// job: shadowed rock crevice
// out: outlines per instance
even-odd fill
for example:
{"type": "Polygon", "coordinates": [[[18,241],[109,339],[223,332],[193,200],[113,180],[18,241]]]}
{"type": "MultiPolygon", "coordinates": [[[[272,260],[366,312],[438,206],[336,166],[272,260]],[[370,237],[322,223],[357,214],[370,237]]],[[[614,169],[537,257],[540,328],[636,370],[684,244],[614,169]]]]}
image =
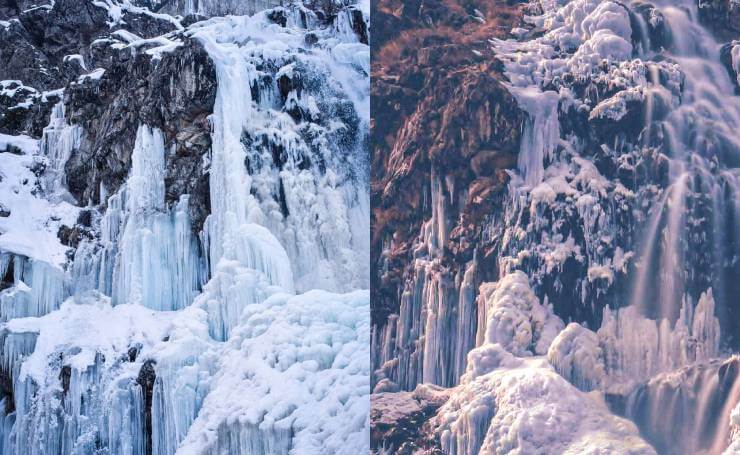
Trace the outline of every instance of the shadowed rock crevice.
{"type": "Polygon", "coordinates": [[[156,380],[155,362],[151,360],[147,360],[142,366],[140,370],[136,381],[139,385],[143,396],[144,412],[143,420],[144,424],[145,444],[145,454],[152,455],[152,416],[153,394],[154,385],[156,380]]]}

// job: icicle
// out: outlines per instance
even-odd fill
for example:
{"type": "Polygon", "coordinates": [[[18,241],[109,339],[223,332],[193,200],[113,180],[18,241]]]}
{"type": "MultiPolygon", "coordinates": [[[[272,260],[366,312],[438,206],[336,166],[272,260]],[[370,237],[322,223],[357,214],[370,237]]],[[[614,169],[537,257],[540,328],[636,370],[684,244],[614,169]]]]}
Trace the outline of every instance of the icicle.
{"type": "Polygon", "coordinates": [[[82,138],[82,128],[76,124],[71,126],[66,123],[64,103],[60,100],[52,109],[49,125],[44,128],[41,143],[41,153],[49,158],[50,164],[45,173],[46,192],[54,198],[73,200],[65,188],[66,182],[66,177],[64,168],[73,150],[79,148],[82,138]]]}
{"type": "Polygon", "coordinates": [[[521,147],[518,158],[518,167],[526,184],[533,187],[543,180],[544,172],[544,162],[552,156],[560,136],[560,128],[558,118],[558,111],[559,95],[555,92],[542,92],[536,87],[528,87],[523,89],[518,88],[512,90],[520,104],[529,114],[529,118],[525,125],[522,136],[521,147]]]}
{"type": "Polygon", "coordinates": [[[615,385],[623,381],[629,384],[646,379],[658,373],[672,370],[691,363],[706,361],[719,355],[719,322],[714,315],[714,305],[711,289],[702,295],[699,304],[694,312],[690,301],[685,299],[680,316],[673,327],[667,319],[656,321],[641,316],[639,310],[631,306],[614,311],[606,308],[601,328],[597,332],[604,352],[607,374],[615,385]]]}
{"type": "Polygon", "coordinates": [[[113,303],[138,303],[157,310],[174,310],[181,309],[190,304],[201,286],[205,275],[197,244],[191,233],[190,223],[187,213],[188,198],[184,195],[170,213],[165,213],[164,174],[164,139],[161,131],[141,125],[137,133],[137,138],[132,157],[132,169],[121,197],[125,197],[122,214],[118,199],[110,201],[109,208],[112,217],[106,220],[102,227],[108,239],[119,237],[117,230],[123,214],[124,225],[117,247],[118,253],[113,271],[113,303]]]}
{"type": "Polygon", "coordinates": [[[63,271],[42,261],[30,259],[23,256],[1,253],[6,271],[12,262],[13,270],[13,286],[0,292],[0,320],[5,321],[15,318],[44,315],[58,308],[61,303],[68,294],[65,278],[63,271]]]}

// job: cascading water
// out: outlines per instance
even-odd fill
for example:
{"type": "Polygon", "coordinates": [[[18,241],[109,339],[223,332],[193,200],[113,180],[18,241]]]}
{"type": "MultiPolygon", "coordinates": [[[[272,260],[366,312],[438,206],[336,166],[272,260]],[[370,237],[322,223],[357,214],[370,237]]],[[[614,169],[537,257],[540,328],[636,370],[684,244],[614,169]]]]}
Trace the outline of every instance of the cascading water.
{"type": "MultiPolygon", "coordinates": [[[[643,243],[631,304],[642,306],[651,316],[673,320],[678,316],[679,302],[684,294],[696,296],[696,292],[711,286],[723,312],[737,294],[727,287],[739,270],[736,263],[739,210],[737,191],[737,168],[733,167],[740,149],[740,138],[737,133],[740,122],[740,99],[734,95],[734,86],[718,57],[720,46],[698,22],[698,10],[693,1],[679,5],[667,4],[658,8],[664,19],[665,26],[671,40],[668,50],[660,54],[679,65],[682,76],[681,103],[658,117],[651,107],[659,103],[654,98],[662,95],[661,91],[648,92],[645,133],[646,141],[653,130],[660,132],[669,161],[668,182],[662,202],[654,208],[643,243]],[[702,232],[696,228],[701,221],[702,232]]],[[[652,77],[649,85],[662,87],[659,77],[652,77]]],[[[647,50],[645,58],[654,59],[656,55],[647,50]]]]}
{"type": "MultiPolygon", "coordinates": [[[[494,283],[481,283],[472,263],[459,262],[444,251],[453,217],[438,209],[455,205],[454,177],[445,177],[445,168],[432,166],[431,200],[430,219],[421,227],[398,312],[373,329],[373,359],[375,392],[408,391],[425,382],[453,388],[448,402],[431,421],[445,453],[544,449],[572,453],[598,446],[597,440],[580,447],[564,433],[553,437],[556,445],[536,438],[546,418],[514,405],[530,398],[525,389],[553,369],[583,392],[595,391],[605,397],[611,411],[636,422],[643,443],[635,446],[635,453],[653,453],[644,441],[662,454],[721,453],[729,446],[737,398],[737,369],[719,366],[739,346],[738,297],[740,218],[737,181],[740,152],[740,101],[719,44],[704,25],[696,2],[628,2],[576,0],[561,2],[531,2],[537,15],[525,18],[529,29],[514,29],[515,40],[492,40],[494,54],[503,62],[508,89],[526,113],[515,170],[509,170],[508,194],[489,216],[476,249],[496,258],[494,283]],[[458,335],[478,331],[473,344],[460,341],[458,335]],[[499,433],[502,426],[517,434],[518,444],[499,433]],[[521,395],[503,390],[498,383],[516,387],[521,395]],[[522,298],[530,285],[534,298],[522,298]],[[516,431],[502,422],[517,422],[516,431]],[[537,362],[546,355],[546,366],[537,362]],[[507,378],[522,373],[516,381],[507,378]]],[[[541,398],[549,406],[562,404],[557,397],[541,398]]],[[[573,400],[582,393],[570,390],[573,400]]]]}
{"type": "MultiPolygon", "coordinates": [[[[660,54],[679,65],[683,77],[680,103],[656,120],[652,107],[659,103],[653,99],[661,91],[649,92],[643,133],[649,142],[651,132],[660,131],[669,160],[668,183],[662,200],[653,210],[641,248],[631,303],[651,317],[676,320],[681,300],[694,297],[704,288],[712,289],[717,305],[716,314],[723,326],[726,340],[734,344],[736,325],[728,321],[736,312],[734,307],[738,294],[733,277],[739,276],[737,242],[740,233],[737,176],[737,161],[740,154],[740,98],[734,95],[734,84],[719,59],[720,47],[705,28],[698,24],[698,10],[695,3],[665,4],[657,3],[670,39],[668,49],[660,54]]],[[[711,368],[698,367],[691,377],[669,380],[665,385],[658,379],[650,380],[644,392],[641,387],[628,398],[627,415],[637,422],[647,437],[661,453],[721,453],[729,443],[730,412],[739,398],[734,384],[738,381],[737,368],[725,368],[721,375],[711,368]]],[[[661,87],[659,77],[652,77],[649,84],[661,87]]],[[[643,58],[654,59],[656,55],[647,50],[643,58]]]]}
{"type": "Polygon", "coordinates": [[[704,453],[709,454],[718,454],[728,447],[729,439],[729,424],[731,412],[740,397],[740,375],[738,375],[738,359],[734,357],[724,362],[715,361],[702,365],[697,365],[657,376],[635,390],[628,396],[624,405],[624,414],[638,424],[644,435],[660,453],[671,454],[704,453]]]}

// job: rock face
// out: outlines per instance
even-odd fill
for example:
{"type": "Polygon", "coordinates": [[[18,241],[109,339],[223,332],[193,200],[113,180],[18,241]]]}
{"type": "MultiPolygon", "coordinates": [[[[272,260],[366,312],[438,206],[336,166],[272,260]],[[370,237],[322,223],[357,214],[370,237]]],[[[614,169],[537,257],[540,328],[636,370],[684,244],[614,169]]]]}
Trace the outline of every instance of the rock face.
{"type": "Polygon", "coordinates": [[[449,392],[443,389],[433,386],[420,385],[413,392],[391,393],[378,393],[373,396],[371,415],[371,449],[378,452],[384,451],[392,453],[403,454],[423,453],[436,454],[443,453],[440,447],[431,434],[432,429],[428,422],[448,398],[449,392]]]}
{"type": "Polygon", "coordinates": [[[399,298],[410,271],[413,245],[421,225],[429,216],[432,175],[448,176],[446,192],[452,193],[448,219],[458,224],[450,226],[451,240],[442,256],[453,263],[464,263],[472,258],[472,246],[480,236],[481,217],[490,211],[508,180],[504,170],[515,166],[524,115],[503,85],[502,66],[491,58],[490,50],[478,41],[484,36],[500,36],[497,27],[514,24],[518,19],[517,8],[498,2],[494,5],[476,5],[488,14],[489,24],[483,27],[472,15],[475,5],[434,2],[408,3],[378,2],[375,11],[378,27],[373,48],[373,132],[375,151],[373,158],[372,200],[373,210],[372,254],[373,288],[378,290],[378,300],[372,307],[376,325],[382,325],[388,314],[398,312],[399,298]]]}
{"type": "Polygon", "coordinates": [[[115,193],[127,175],[131,165],[130,152],[134,143],[136,128],[141,122],[155,126],[165,132],[165,146],[168,150],[165,181],[168,206],[174,204],[181,194],[190,194],[190,214],[195,232],[199,232],[209,211],[207,178],[201,165],[210,148],[210,126],[206,117],[212,113],[216,90],[215,71],[213,64],[200,44],[191,39],[184,39],[184,43],[172,52],[167,53],[160,59],[155,59],[143,52],[132,55],[128,52],[114,53],[101,79],[86,79],[71,86],[65,97],[69,122],[81,126],[86,133],[77,153],[73,153],[66,165],[70,192],[80,201],[105,202],[100,200],[100,190],[105,187],[105,194],[115,193]]]}
{"type": "Polygon", "coordinates": [[[21,12],[0,29],[6,44],[0,49],[1,79],[22,81],[23,85],[5,84],[0,100],[6,108],[0,115],[0,130],[7,133],[24,132],[38,137],[47,123],[51,107],[63,97],[58,89],[64,88],[67,123],[81,126],[85,132],[81,142],[66,164],[70,193],[81,203],[101,204],[100,191],[103,186],[108,195],[116,192],[130,169],[130,154],[138,124],[147,123],[166,131],[167,148],[175,151],[168,156],[167,203],[172,206],[182,194],[190,194],[190,214],[195,232],[199,232],[209,209],[207,178],[200,165],[210,146],[210,127],[206,118],[213,109],[216,87],[214,66],[200,44],[181,35],[168,35],[179,44],[175,51],[157,55],[147,50],[163,45],[163,40],[131,45],[131,41],[158,37],[183,28],[173,20],[154,15],[145,10],[124,9],[114,22],[108,10],[90,2],[62,1],[54,5],[21,12]],[[101,72],[100,77],[83,77],[82,74],[101,72]],[[13,90],[13,97],[6,96],[13,90]]]}

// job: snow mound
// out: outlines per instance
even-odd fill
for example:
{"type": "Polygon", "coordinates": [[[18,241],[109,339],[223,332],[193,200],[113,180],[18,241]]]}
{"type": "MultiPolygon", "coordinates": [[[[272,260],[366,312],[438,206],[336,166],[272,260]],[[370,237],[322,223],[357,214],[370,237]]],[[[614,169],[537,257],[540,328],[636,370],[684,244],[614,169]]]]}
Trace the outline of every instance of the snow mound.
{"type": "Polygon", "coordinates": [[[541,305],[539,300],[530,287],[527,275],[520,271],[516,271],[505,276],[496,283],[487,283],[482,285],[480,291],[481,307],[483,314],[483,320],[487,321],[484,339],[486,343],[499,343],[505,349],[515,355],[544,354],[557,333],[562,329],[564,324],[558,317],[554,315],[550,306],[541,305]]]}
{"type": "Polygon", "coordinates": [[[39,384],[43,384],[50,357],[55,354],[72,354],[65,357],[65,363],[76,370],[83,371],[94,364],[96,355],[102,354],[109,362],[113,362],[131,347],[136,345],[151,346],[163,339],[174,315],[170,313],[156,312],[139,305],[111,305],[110,299],[97,293],[91,293],[64,302],[58,310],[41,317],[20,318],[9,321],[5,326],[8,331],[18,333],[32,332],[38,334],[34,351],[22,365],[20,381],[29,376],[39,384]]]}
{"type": "Polygon", "coordinates": [[[255,453],[323,453],[354,454],[368,452],[369,408],[369,313],[365,311],[369,304],[369,292],[361,291],[340,295],[319,291],[312,291],[302,295],[275,294],[261,303],[248,306],[242,315],[243,324],[237,328],[221,352],[218,371],[213,380],[212,389],[178,453],[186,454],[255,453]]]}
{"type": "Polygon", "coordinates": [[[548,360],[561,375],[581,390],[588,391],[599,388],[604,378],[605,372],[603,353],[599,345],[599,339],[596,333],[576,323],[571,323],[558,335],[550,346],[547,355],[548,360]]]}
{"type": "Polygon", "coordinates": [[[597,454],[608,453],[655,454],[654,450],[640,438],[636,426],[628,420],[613,416],[600,398],[579,391],[554,371],[541,359],[523,360],[521,366],[494,370],[454,389],[448,401],[440,409],[436,418],[437,432],[445,452],[452,454],[528,454],[532,453],[597,454]]]}

